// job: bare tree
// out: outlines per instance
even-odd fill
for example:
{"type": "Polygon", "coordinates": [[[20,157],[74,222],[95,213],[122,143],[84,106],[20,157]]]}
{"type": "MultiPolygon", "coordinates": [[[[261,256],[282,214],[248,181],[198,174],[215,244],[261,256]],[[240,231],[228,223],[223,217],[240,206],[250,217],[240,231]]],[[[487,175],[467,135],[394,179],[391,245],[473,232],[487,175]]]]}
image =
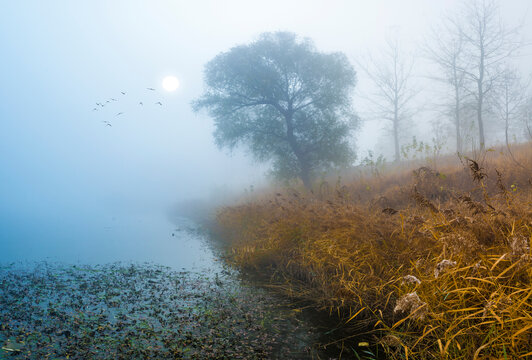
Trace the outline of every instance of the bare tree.
{"type": "Polygon", "coordinates": [[[413,59],[405,60],[400,51],[397,38],[388,38],[386,42],[386,48],[382,55],[382,59],[378,61],[370,57],[367,65],[358,63],[376,87],[374,93],[364,97],[370,102],[376,117],[390,122],[392,126],[392,133],[394,144],[394,159],[397,163],[400,159],[400,135],[403,130],[404,122],[413,115],[413,110],[410,105],[417,92],[410,87],[414,62],[413,59]]]}
{"type": "Polygon", "coordinates": [[[524,126],[524,135],[527,141],[532,141],[532,97],[529,96],[526,101],[522,109],[524,126]]]}
{"type": "Polygon", "coordinates": [[[464,41],[459,29],[454,21],[448,20],[443,23],[441,27],[433,29],[431,38],[424,47],[424,51],[427,57],[439,67],[442,71],[441,75],[433,75],[428,77],[430,78],[448,84],[452,90],[452,109],[451,114],[455,130],[456,144],[456,151],[460,154],[463,150],[463,141],[461,131],[462,123],[461,118],[462,108],[465,96],[464,91],[465,71],[464,73],[463,55],[464,41]]]}
{"type": "Polygon", "coordinates": [[[523,83],[520,75],[516,69],[507,66],[501,74],[500,79],[496,87],[495,110],[498,118],[504,123],[505,137],[505,144],[510,151],[509,142],[509,134],[510,128],[521,115],[522,117],[522,110],[526,103],[527,99],[526,93],[530,81],[523,83]]]}
{"type": "Polygon", "coordinates": [[[467,88],[470,94],[474,97],[476,104],[477,121],[479,136],[480,150],[484,149],[486,143],[484,117],[486,110],[486,101],[494,89],[504,72],[503,64],[521,47],[521,42],[516,40],[520,27],[506,28],[501,19],[498,5],[492,0],[472,0],[464,2],[464,11],[460,18],[456,20],[461,36],[465,42],[464,53],[466,63],[463,69],[465,75],[471,86],[467,88]]]}

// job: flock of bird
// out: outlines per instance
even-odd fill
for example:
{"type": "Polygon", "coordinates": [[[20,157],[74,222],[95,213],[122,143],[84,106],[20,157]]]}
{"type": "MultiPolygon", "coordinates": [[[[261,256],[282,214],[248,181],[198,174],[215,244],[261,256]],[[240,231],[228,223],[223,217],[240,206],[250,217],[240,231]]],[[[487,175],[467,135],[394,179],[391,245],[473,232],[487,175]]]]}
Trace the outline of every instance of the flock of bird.
{"type": "MultiPolygon", "coordinates": [[[[100,111],[107,106],[113,103],[114,102],[118,102],[120,101],[116,98],[110,98],[102,102],[96,102],[95,104],[96,106],[91,110],[94,111],[100,111]]],[[[107,126],[112,127],[112,122],[108,120],[103,120],[102,123],[103,123],[107,126]]],[[[156,92],[156,88],[148,87],[145,89],[152,92],[156,92]]],[[[122,111],[121,111],[117,113],[116,112],[115,117],[118,117],[126,113],[122,111]]],[[[158,101],[153,104],[156,105],[163,106],[163,103],[160,101],[158,101]]],[[[139,100],[138,105],[139,106],[144,106],[144,102],[139,100]]],[[[121,92],[121,96],[126,96],[128,92],[122,91],[121,92]]]]}

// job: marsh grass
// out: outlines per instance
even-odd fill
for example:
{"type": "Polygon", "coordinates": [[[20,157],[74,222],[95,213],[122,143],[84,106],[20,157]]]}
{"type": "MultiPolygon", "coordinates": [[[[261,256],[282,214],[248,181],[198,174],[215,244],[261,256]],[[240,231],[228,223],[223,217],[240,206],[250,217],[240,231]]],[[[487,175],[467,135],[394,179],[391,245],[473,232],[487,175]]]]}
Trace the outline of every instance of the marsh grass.
{"type": "Polygon", "coordinates": [[[494,358],[511,359],[532,357],[532,256],[530,248],[532,228],[532,150],[529,144],[513,149],[513,160],[502,151],[493,150],[477,156],[441,159],[436,165],[387,170],[376,175],[360,173],[349,183],[332,185],[324,182],[309,193],[293,188],[260,195],[243,203],[221,209],[218,214],[218,232],[225,242],[228,261],[241,269],[264,275],[271,285],[289,296],[307,301],[317,310],[341,321],[343,335],[329,345],[339,346],[341,353],[360,357],[355,341],[361,333],[373,339],[372,345],[394,359],[469,359],[494,358]]]}

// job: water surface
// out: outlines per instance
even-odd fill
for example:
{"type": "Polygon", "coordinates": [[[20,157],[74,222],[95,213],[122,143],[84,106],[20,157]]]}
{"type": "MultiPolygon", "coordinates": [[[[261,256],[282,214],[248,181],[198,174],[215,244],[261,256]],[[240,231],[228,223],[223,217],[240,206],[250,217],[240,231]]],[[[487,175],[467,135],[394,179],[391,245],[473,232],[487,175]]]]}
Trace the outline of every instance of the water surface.
{"type": "Polygon", "coordinates": [[[60,218],[53,213],[36,216],[32,215],[4,214],[0,219],[0,244],[2,248],[0,262],[29,261],[57,261],[65,263],[100,264],[118,262],[149,262],[178,269],[190,269],[215,266],[216,260],[192,221],[184,218],[170,219],[163,210],[135,211],[129,212],[125,210],[103,215],[98,213],[86,214],[73,209],[70,213],[63,212],[60,218]]]}

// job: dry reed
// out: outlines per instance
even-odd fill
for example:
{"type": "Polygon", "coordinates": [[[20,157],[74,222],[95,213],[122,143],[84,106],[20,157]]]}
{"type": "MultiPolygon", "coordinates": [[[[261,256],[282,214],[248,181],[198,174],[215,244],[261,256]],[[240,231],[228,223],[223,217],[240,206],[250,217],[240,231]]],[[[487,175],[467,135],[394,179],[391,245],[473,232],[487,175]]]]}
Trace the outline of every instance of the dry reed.
{"type": "MultiPolygon", "coordinates": [[[[492,151],[477,159],[463,158],[461,163],[453,165],[451,158],[441,162],[439,168],[421,167],[400,173],[389,172],[378,176],[362,176],[344,185],[329,186],[325,181],[312,193],[286,189],[273,194],[265,194],[245,203],[221,209],[218,215],[219,232],[226,242],[229,261],[241,268],[267,274],[275,286],[291,296],[311,302],[316,309],[326,310],[342,319],[346,334],[364,331],[376,334],[376,343],[387,350],[390,358],[433,359],[532,358],[532,256],[531,251],[532,217],[532,152],[528,144],[512,151],[522,166],[518,166],[503,153],[492,151]]],[[[348,336],[341,344],[350,343],[348,336]]]]}

